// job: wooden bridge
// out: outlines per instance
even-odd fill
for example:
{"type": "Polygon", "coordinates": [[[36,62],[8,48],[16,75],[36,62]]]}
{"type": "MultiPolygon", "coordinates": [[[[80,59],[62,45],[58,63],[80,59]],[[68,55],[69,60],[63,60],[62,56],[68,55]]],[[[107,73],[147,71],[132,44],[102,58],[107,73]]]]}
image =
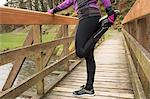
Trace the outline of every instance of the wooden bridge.
{"type": "MultiPolygon", "coordinates": [[[[0,99],[10,99],[20,97],[35,99],[41,98],[46,99],[83,99],[82,97],[76,97],[72,95],[72,92],[77,89],[82,85],[85,84],[86,79],[86,75],[85,60],[80,59],[76,57],[74,49],[74,34],[76,26],[78,22],[77,18],[70,17],[58,15],[49,15],[45,13],[14,8],[4,7],[0,7],[0,24],[13,24],[32,25],[32,28],[28,34],[23,44],[23,47],[7,51],[1,52],[0,55],[0,66],[9,63],[13,63],[13,66],[6,81],[0,94],[0,99]],[[33,57],[36,65],[36,70],[37,72],[32,75],[15,86],[14,83],[21,69],[24,62],[28,57],[33,57]],[[41,33],[42,35],[42,30],[41,25],[61,25],[58,33],[56,36],[55,40],[49,42],[43,43],[41,33]],[[60,57],[52,63],[48,63],[52,55],[55,50],[59,45],[63,45],[63,50],[60,57]],[[27,90],[36,85],[36,92],[32,92],[27,90]],[[69,25],[74,25],[74,30],[70,29],[69,25]],[[53,77],[49,82],[46,82],[48,78],[53,77]]],[[[125,17],[123,21],[122,32],[120,32],[113,30],[108,31],[109,35],[111,35],[108,40],[105,34],[98,43],[94,53],[95,53],[96,66],[97,66],[95,79],[94,86],[96,92],[96,96],[92,97],[84,97],[84,99],[145,99],[150,99],[150,23],[150,6],[149,8],[150,0],[137,0],[129,12],[125,17]]]]}

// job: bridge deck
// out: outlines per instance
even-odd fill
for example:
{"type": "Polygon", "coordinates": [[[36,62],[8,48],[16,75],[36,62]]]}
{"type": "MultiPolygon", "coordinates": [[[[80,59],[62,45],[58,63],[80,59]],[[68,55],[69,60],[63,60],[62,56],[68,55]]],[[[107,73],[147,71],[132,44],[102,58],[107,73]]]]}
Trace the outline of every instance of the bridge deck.
{"type": "MultiPolygon", "coordinates": [[[[97,65],[96,72],[95,81],[94,85],[96,96],[92,97],[86,97],[84,98],[99,99],[127,99],[134,98],[134,95],[130,79],[128,69],[130,68],[128,68],[126,56],[122,33],[119,33],[115,32],[114,34],[113,32],[111,38],[105,41],[96,49],[95,48],[95,53],[96,67],[97,65]]],[[[85,84],[86,78],[86,72],[85,61],[84,61],[76,67],[68,76],[64,79],[49,93],[45,99],[77,99],[77,97],[73,96],[72,93],[75,90],[79,89],[80,86],[84,84],[85,84]]]]}

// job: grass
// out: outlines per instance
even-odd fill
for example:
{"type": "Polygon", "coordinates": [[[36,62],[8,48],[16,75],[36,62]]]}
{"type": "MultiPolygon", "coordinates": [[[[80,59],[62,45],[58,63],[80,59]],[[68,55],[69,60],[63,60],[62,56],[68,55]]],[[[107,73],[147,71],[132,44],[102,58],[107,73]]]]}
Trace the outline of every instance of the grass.
{"type": "Polygon", "coordinates": [[[1,34],[0,35],[0,51],[2,51],[14,48],[21,46],[22,46],[23,42],[24,41],[27,34],[23,33],[3,33],[1,34]]]}
{"type": "MultiPolygon", "coordinates": [[[[1,33],[0,36],[0,51],[3,51],[16,48],[19,47],[21,47],[22,46],[25,39],[27,35],[27,33],[1,33]]],[[[46,42],[50,41],[54,39],[55,35],[51,33],[47,33],[49,34],[42,35],[42,42],[46,42]]]]}
{"type": "Polygon", "coordinates": [[[46,42],[53,40],[55,38],[55,34],[51,33],[46,34],[42,35],[42,41],[43,43],[46,42]]]}

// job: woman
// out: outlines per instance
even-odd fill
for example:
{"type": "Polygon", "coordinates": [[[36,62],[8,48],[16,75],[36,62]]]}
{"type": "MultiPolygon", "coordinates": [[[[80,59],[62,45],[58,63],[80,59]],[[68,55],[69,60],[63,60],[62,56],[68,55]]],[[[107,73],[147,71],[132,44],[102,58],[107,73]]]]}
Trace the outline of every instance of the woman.
{"type": "Polygon", "coordinates": [[[74,91],[73,94],[76,95],[94,95],[94,90],[93,85],[94,81],[95,69],[96,68],[95,63],[93,52],[94,52],[94,47],[99,38],[103,35],[110,26],[114,23],[115,19],[116,16],[114,11],[112,8],[110,0],[101,0],[101,1],[103,4],[108,15],[108,17],[106,21],[105,20],[106,24],[102,23],[99,22],[100,17],[101,17],[99,9],[99,7],[97,4],[97,0],[65,0],[65,1],[54,8],[47,11],[52,14],[65,9],[73,5],[74,8],[78,15],[79,21],[78,27],[76,33],[76,37],[75,42],[76,52],[77,56],[81,58],[85,58],[86,62],[87,72],[87,82],[85,86],[83,85],[80,90],[74,91]],[[102,29],[102,27],[108,27],[104,29],[103,33],[100,33],[99,37],[98,34],[95,34],[97,30],[102,29]]]}

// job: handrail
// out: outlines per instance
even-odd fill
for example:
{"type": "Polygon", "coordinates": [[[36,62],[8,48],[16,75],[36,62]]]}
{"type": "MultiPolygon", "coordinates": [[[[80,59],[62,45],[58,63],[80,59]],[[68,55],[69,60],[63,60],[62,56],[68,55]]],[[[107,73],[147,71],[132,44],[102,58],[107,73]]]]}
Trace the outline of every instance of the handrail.
{"type": "Polygon", "coordinates": [[[21,25],[26,24],[30,25],[35,24],[41,25],[50,24],[67,24],[74,25],[78,23],[78,19],[74,17],[65,16],[59,15],[55,14],[57,15],[48,14],[43,12],[39,12],[30,10],[21,9],[17,8],[5,7],[0,7],[0,24],[23,24],[21,25]]]}
{"type": "Polygon", "coordinates": [[[150,14],[150,5],[149,7],[150,3],[150,0],[136,0],[135,4],[133,6],[127,14],[124,19],[122,23],[123,24],[130,22],[133,20],[137,19],[142,18],[142,17],[150,14]]]}

